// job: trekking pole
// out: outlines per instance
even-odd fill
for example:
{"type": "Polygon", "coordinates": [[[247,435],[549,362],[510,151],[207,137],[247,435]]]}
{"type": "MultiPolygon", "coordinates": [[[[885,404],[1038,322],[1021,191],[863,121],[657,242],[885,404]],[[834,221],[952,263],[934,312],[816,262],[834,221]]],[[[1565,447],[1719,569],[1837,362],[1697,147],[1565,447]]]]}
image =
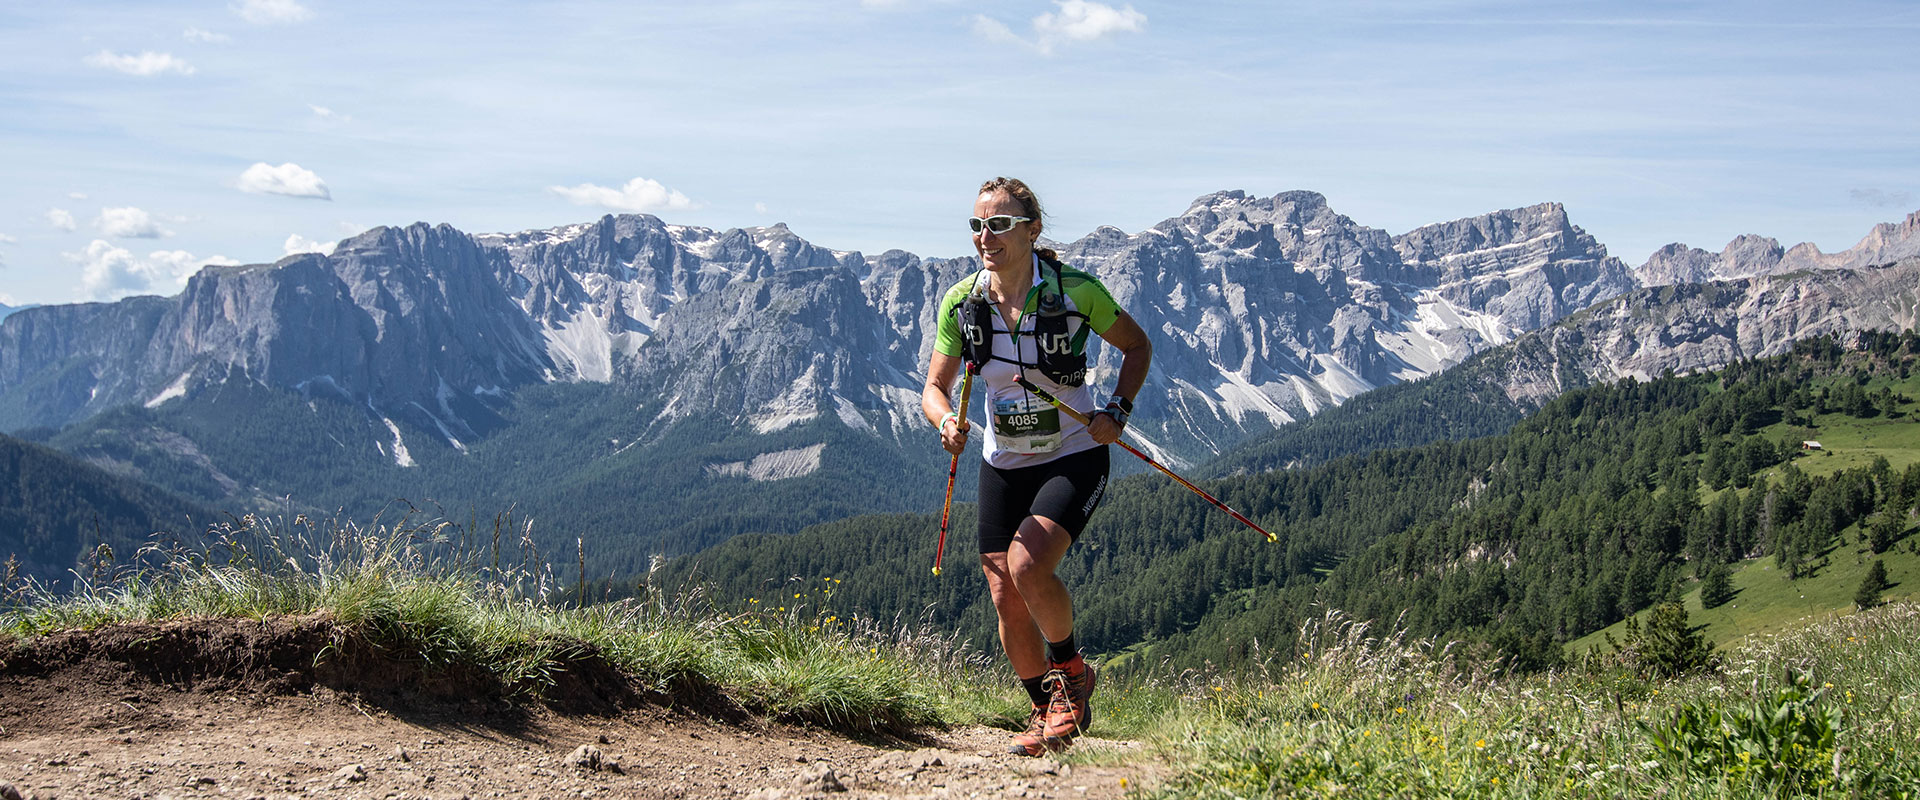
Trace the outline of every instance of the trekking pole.
{"type": "MultiPolygon", "coordinates": [[[[933,575],[940,576],[945,543],[949,527],[953,493],[960,453],[953,453],[950,463],[949,474],[936,554],[932,568],[933,575]]],[[[970,400],[971,383],[974,375],[973,365],[967,363],[962,381],[960,405],[958,411],[958,425],[964,425],[970,400]]]]}
{"type": "MultiPolygon", "coordinates": [[[[1123,440],[1116,440],[1115,443],[1240,522],[1265,536],[1268,542],[1277,541],[1277,537],[1213,496],[1128,444],[1123,440]]],[[[1044,390],[1031,383],[1023,376],[1016,376],[1016,381],[1022,388],[1044,400],[1083,425],[1090,427],[1090,416],[1068,406],[1044,390]]]]}

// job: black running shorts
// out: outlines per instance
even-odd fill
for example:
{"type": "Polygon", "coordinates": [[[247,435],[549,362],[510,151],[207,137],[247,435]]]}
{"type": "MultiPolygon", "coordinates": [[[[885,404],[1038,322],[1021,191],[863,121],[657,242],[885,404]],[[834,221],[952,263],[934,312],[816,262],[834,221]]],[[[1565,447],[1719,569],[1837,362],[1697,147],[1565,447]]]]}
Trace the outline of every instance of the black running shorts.
{"type": "Polygon", "coordinates": [[[1109,469],[1108,447],[1100,446],[1041,464],[1009,469],[996,468],[982,460],[979,475],[979,547],[982,554],[1006,552],[1024,519],[1030,516],[1044,517],[1060,525],[1076,540],[1104,495],[1109,469]]]}

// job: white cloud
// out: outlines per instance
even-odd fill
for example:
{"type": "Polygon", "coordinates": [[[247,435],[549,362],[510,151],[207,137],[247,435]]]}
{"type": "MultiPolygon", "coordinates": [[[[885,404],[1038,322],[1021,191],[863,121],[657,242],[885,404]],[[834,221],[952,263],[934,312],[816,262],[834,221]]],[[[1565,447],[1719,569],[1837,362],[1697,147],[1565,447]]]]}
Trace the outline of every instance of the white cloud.
{"type": "Polygon", "coordinates": [[[292,255],[302,253],[320,253],[324,255],[330,255],[336,248],[338,242],[320,242],[308,239],[296,233],[290,235],[284,244],[284,255],[292,255]]]}
{"type": "Polygon", "coordinates": [[[93,227],[103,235],[118,238],[161,238],[173,235],[171,231],[165,230],[145,211],[136,207],[120,207],[118,208],[102,208],[100,215],[93,221],[93,227]]]}
{"type": "Polygon", "coordinates": [[[259,25],[288,24],[303,22],[313,17],[312,11],[295,0],[239,0],[228,7],[248,22],[259,25]]]}
{"type": "Polygon", "coordinates": [[[190,64],[170,54],[145,51],[137,55],[123,55],[103,50],[84,59],[90,65],[137,76],[149,77],[169,72],[190,76],[196,71],[190,64]]]}
{"type": "Polygon", "coordinates": [[[976,34],[992,42],[1021,45],[1044,55],[1051,55],[1061,43],[1091,42],[1121,33],[1137,33],[1145,30],[1147,17],[1129,5],[1119,8],[1088,0],[1055,0],[1059,11],[1040,14],[1032,20],[1033,39],[1022,38],[1003,22],[981,15],[975,17],[973,27],[976,34]]]}
{"type": "Polygon", "coordinates": [[[133,294],[156,292],[170,294],[182,288],[190,276],[204,265],[234,265],[240,262],[218,255],[198,259],[186,251],[153,251],[143,259],[106,241],[96,239],[80,252],[62,254],[69,260],[81,266],[80,285],[83,296],[97,300],[109,300],[133,294]]]}
{"type": "Polygon", "coordinates": [[[1034,28],[1043,42],[1051,40],[1092,41],[1117,33],[1136,33],[1144,30],[1147,18],[1129,5],[1120,9],[1087,0],[1057,0],[1060,12],[1043,14],[1034,19],[1034,28]]]}
{"type": "Polygon", "coordinates": [[[763,202],[756,202],[754,205],[755,212],[761,214],[766,214],[768,210],[768,206],[763,202]]]}
{"type": "Polygon", "coordinates": [[[238,188],[247,192],[331,200],[330,190],[322,179],[315,173],[291,162],[281,164],[277,167],[261,162],[252,165],[239,176],[238,188]]]}
{"type": "Polygon", "coordinates": [[[183,33],[183,38],[190,42],[216,44],[223,44],[231,41],[231,37],[220,33],[208,31],[194,27],[189,27],[183,33]]]}
{"type": "Polygon", "coordinates": [[[698,207],[693,201],[681,192],[669,189],[656,181],[637,176],[618,189],[589,184],[583,184],[573,187],[554,186],[549,189],[577,205],[595,205],[616,211],[643,213],[665,210],[688,210],[698,207]]]}
{"type": "Polygon", "coordinates": [[[309,107],[316,116],[322,119],[343,122],[351,122],[352,116],[338,113],[329,108],[309,103],[309,107]]]}
{"type": "Polygon", "coordinates": [[[71,232],[77,230],[77,224],[72,214],[66,210],[58,208],[50,208],[46,213],[45,217],[52,226],[60,230],[71,232]]]}
{"type": "Polygon", "coordinates": [[[18,242],[17,238],[4,233],[0,233],[0,244],[13,244],[18,242]]]}
{"type": "Polygon", "coordinates": [[[78,192],[71,192],[67,194],[69,198],[74,200],[83,201],[88,199],[88,195],[86,193],[78,192]]]}

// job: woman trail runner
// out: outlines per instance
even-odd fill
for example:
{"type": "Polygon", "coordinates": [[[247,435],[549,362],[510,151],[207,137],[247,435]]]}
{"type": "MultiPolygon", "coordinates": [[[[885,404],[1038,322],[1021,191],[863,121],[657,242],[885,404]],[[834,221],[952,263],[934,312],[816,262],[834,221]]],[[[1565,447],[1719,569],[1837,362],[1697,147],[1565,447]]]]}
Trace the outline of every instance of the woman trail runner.
{"type": "Polygon", "coordinates": [[[1071,596],[1054,571],[1102,499],[1108,474],[1108,444],[1119,440],[1151,361],[1151,346],[1144,332],[1093,276],[1060,263],[1054,251],[1034,246],[1043,228],[1042,210],[1033,192],[1022,181],[1001,177],[982,184],[969,223],[983,268],[950,287],[941,302],[935,343],[922,399],[923,413],[938,429],[949,453],[961,453],[972,427],[950,403],[952,385],[963,366],[985,383],[991,431],[984,439],[979,482],[979,558],[998,618],[999,638],[1033,703],[1028,726],[1012,740],[1010,751],[1034,756],[1062,748],[1089,725],[1096,675],[1075,644],[1071,596]],[[1084,425],[1023,386],[1023,379],[1075,410],[1094,406],[1086,383],[1086,342],[1095,333],[1124,354],[1112,396],[1084,425]]]}

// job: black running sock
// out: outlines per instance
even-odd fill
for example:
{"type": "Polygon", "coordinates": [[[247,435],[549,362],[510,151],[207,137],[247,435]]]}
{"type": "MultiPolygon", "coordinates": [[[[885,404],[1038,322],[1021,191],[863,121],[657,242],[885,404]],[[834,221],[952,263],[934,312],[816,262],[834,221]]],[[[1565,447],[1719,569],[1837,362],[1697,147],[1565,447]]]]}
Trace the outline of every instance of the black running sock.
{"type": "Polygon", "coordinates": [[[1050,700],[1048,692],[1041,687],[1045,675],[1027,679],[1021,679],[1021,683],[1029,695],[1033,705],[1037,707],[1046,706],[1050,700]]]}
{"type": "Polygon", "coordinates": [[[1074,637],[1071,633],[1066,639],[1060,642],[1048,642],[1048,652],[1049,661],[1054,664],[1063,664],[1073,659],[1078,652],[1074,637]]]}

